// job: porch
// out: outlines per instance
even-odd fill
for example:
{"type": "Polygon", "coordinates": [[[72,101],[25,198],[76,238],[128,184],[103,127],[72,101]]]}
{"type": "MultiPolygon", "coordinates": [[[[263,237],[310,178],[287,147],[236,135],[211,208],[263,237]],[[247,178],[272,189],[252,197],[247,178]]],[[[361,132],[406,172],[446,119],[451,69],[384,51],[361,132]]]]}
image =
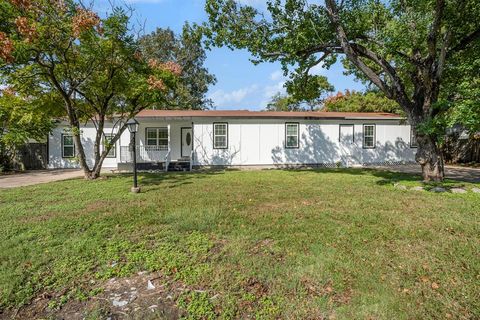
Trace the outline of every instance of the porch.
{"type": "MultiPolygon", "coordinates": [[[[142,121],[139,125],[139,130],[136,135],[136,143],[135,147],[136,155],[137,169],[142,170],[184,171],[191,171],[193,162],[193,126],[191,122],[177,121],[171,122],[148,120],[150,121],[142,121]]],[[[133,150],[131,145],[120,146],[118,170],[131,170],[133,165],[133,150]]]]}

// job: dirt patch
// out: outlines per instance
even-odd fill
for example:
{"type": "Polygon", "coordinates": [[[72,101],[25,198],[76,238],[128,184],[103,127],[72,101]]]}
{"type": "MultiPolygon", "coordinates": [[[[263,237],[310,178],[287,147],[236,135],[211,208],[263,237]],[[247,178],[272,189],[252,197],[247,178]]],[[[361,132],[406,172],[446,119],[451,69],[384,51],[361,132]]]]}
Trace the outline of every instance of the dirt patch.
{"type": "Polygon", "coordinates": [[[70,319],[74,320],[89,319],[177,319],[185,315],[176,305],[175,301],[182,292],[188,289],[177,282],[173,282],[159,273],[140,272],[130,278],[114,278],[95,288],[99,293],[85,301],[72,300],[67,302],[58,309],[52,310],[49,306],[52,297],[46,294],[41,295],[30,304],[18,310],[12,310],[0,315],[0,319],[70,319]]]}
{"type": "Polygon", "coordinates": [[[88,213],[95,212],[100,210],[104,210],[112,206],[112,202],[114,205],[114,202],[105,200],[97,200],[99,201],[94,201],[87,204],[85,208],[85,211],[88,213]]]}
{"type": "Polygon", "coordinates": [[[245,291],[249,292],[253,294],[258,298],[262,297],[267,296],[269,292],[269,288],[267,284],[255,278],[250,278],[245,281],[244,285],[245,291]]]}

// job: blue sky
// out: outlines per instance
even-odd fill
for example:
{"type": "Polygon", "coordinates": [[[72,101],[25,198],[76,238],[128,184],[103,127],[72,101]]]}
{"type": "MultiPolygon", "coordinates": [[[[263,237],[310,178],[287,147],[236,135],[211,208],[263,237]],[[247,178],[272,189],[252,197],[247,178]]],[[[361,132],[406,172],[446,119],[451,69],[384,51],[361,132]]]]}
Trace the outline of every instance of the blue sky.
{"type": "MultiPolygon", "coordinates": [[[[232,51],[226,48],[218,48],[208,52],[206,65],[210,72],[216,75],[218,83],[210,88],[208,95],[214,102],[216,109],[239,109],[260,110],[264,108],[272,96],[278,92],[284,92],[283,86],[284,80],[279,63],[266,63],[255,66],[249,61],[250,55],[248,51],[240,50],[232,51]]],[[[180,32],[185,21],[200,23],[206,21],[207,16],[204,10],[205,0],[127,0],[125,1],[135,9],[135,18],[145,24],[145,32],[150,32],[159,27],[164,28],[168,27],[176,32],[180,32]]],[[[328,70],[322,69],[321,67],[315,68],[315,73],[326,75],[337,91],[342,91],[346,89],[361,90],[365,87],[351,77],[343,76],[343,68],[339,63],[328,70]]],[[[260,9],[265,8],[265,0],[239,0],[239,2],[250,4],[260,9]]],[[[102,13],[102,7],[97,5],[97,10],[102,13]]]]}

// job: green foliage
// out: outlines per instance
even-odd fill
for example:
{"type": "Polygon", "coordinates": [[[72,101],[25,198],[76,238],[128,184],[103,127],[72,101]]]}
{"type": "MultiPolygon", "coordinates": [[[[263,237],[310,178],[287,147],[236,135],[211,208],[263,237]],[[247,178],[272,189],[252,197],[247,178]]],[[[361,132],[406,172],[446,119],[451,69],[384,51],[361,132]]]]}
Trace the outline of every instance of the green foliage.
{"type": "Polygon", "coordinates": [[[301,103],[303,102],[309,105],[312,110],[317,106],[320,105],[325,94],[334,90],[334,87],[330,84],[325,76],[304,74],[299,76],[293,76],[291,80],[287,81],[285,85],[287,89],[287,92],[292,99],[301,103]]]}
{"type": "Polygon", "coordinates": [[[345,93],[339,92],[335,95],[325,98],[324,109],[326,111],[353,112],[385,112],[399,114],[405,114],[398,104],[398,103],[387,98],[382,93],[371,91],[364,92],[366,93],[345,90],[345,93]]]}
{"type": "Polygon", "coordinates": [[[284,95],[280,93],[277,93],[272,97],[270,102],[267,104],[266,109],[268,111],[298,111],[302,110],[300,103],[291,97],[287,95],[284,95]]]}
{"type": "Polygon", "coordinates": [[[184,318],[193,320],[196,319],[217,319],[214,309],[214,307],[210,300],[207,292],[197,292],[193,291],[185,294],[179,298],[179,306],[186,310],[188,314],[188,316],[184,318]]]}
{"type": "Polygon", "coordinates": [[[53,126],[53,122],[51,118],[52,111],[49,112],[49,106],[39,100],[23,98],[16,93],[5,90],[0,95],[0,172],[11,168],[11,162],[16,152],[16,148],[28,142],[29,139],[43,141],[53,126]]]}
{"type": "Polygon", "coordinates": [[[206,96],[209,86],[215,84],[216,80],[215,76],[209,73],[204,65],[206,58],[206,54],[201,42],[201,34],[199,29],[191,26],[187,23],[183,28],[183,32],[179,35],[175,35],[172,30],[158,28],[153,32],[140,38],[139,43],[142,54],[148,59],[156,59],[161,62],[174,61],[178,63],[183,69],[178,85],[173,89],[173,93],[164,105],[157,105],[156,108],[195,109],[204,109],[209,107],[213,104],[206,96]]]}
{"type": "Polygon", "coordinates": [[[439,112],[448,126],[459,124],[465,127],[473,135],[480,130],[480,55],[477,53],[480,52],[480,41],[477,41],[472,47],[467,50],[469,54],[459,55],[455,55],[453,58],[455,62],[452,66],[446,73],[444,83],[445,90],[440,97],[439,108],[439,112]]]}

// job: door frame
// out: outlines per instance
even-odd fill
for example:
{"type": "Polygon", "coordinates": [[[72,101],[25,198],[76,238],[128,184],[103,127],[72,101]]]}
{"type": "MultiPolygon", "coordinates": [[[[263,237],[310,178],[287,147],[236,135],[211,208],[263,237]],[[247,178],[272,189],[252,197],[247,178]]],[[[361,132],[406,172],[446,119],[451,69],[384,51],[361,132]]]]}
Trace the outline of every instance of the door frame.
{"type": "MultiPolygon", "coordinates": [[[[181,153],[181,157],[185,156],[183,154],[183,133],[184,129],[188,129],[191,130],[192,139],[191,143],[192,149],[193,151],[193,128],[191,127],[181,127],[181,151],[180,149],[181,153]]],[[[189,156],[191,155],[186,155],[189,156]]]]}

